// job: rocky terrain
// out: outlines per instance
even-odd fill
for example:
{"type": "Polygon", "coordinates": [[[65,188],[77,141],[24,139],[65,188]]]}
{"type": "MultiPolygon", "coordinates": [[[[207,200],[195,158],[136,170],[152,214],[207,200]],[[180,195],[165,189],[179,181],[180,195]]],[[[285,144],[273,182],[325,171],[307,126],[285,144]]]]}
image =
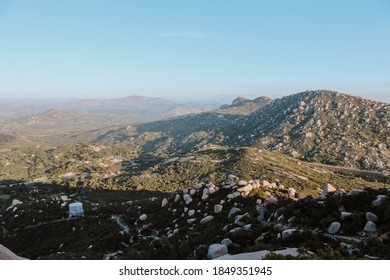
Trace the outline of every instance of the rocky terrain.
{"type": "MultiPolygon", "coordinates": [[[[194,113],[169,119],[140,124],[92,129],[92,122],[111,117],[103,111],[112,106],[127,108],[139,105],[145,110],[172,106],[163,100],[136,98],[106,101],[80,102],[76,106],[90,109],[84,112],[54,109],[21,119],[20,127],[3,121],[0,139],[0,243],[19,256],[30,259],[258,259],[389,259],[390,218],[389,189],[389,149],[390,105],[329,91],[308,91],[274,100],[264,97],[253,100],[238,98],[231,104],[209,112],[194,113]],[[83,216],[69,216],[69,203],[81,201],[85,210],[83,216]],[[81,131],[89,126],[90,131],[81,131]]],[[[1,246],[6,258],[10,258],[9,252],[1,246]]]]}
{"type": "Polygon", "coordinates": [[[198,114],[192,114],[170,120],[154,122],[109,131],[92,140],[98,143],[120,142],[131,146],[133,142],[145,137],[143,144],[138,141],[146,152],[157,151],[167,154],[175,154],[201,148],[207,145],[231,147],[253,146],[272,150],[276,150],[300,159],[334,165],[341,165],[359,169],[376,170],[380,171],[388,169],[390,165],[390,141],[388,136],[390,132],[390,104],[372,101],[336,92],[320,90],[303,92],[271,101],[266,98],[259,98],[257,103],[258,109],[252,112],[241,107],[253,103],[239,99],[230,106],[225,106],[216,111],[198,114]],[[245,113],[231,113],[233,108],[245,113]]]}
{"type": "Polygon", "coordinates": [[[226,259],[292,258],[301,259],[389,259],[390,218],[389,189],[353,189],[349,191],[327,183],[310,195],[280,183],[257,179],[243,180],[233,174],[229,174],[219,185],[209,182],[196,184],[173,193],[148,192],[90,191],[79,189],[42,185],[1,189],[1,242],[21,256],[33,259],[212,259],[220,257],[226,259]],[[70,217],[67,212],[67,205],[73,201],[83,201],[85,209],[84,217],[70,217]]]}

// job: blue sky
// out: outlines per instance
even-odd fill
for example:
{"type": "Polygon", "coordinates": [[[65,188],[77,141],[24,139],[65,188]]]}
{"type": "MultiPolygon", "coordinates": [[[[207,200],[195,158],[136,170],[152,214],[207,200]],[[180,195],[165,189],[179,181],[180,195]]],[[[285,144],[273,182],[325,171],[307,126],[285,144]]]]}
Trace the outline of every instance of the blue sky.
{"type": "Polygon", "coordinates": [[[181,99],[199,99],[241,96],[254,97],[262,95],[277,97],[311,89],[330,89],[390,103],[390,1],[324,1],[198,0],[165,1],[157,0],[120,1],[40,0],[0,0],[0,97],[80,98],[101,97],[118,97],[136,94],[181,99]]]}

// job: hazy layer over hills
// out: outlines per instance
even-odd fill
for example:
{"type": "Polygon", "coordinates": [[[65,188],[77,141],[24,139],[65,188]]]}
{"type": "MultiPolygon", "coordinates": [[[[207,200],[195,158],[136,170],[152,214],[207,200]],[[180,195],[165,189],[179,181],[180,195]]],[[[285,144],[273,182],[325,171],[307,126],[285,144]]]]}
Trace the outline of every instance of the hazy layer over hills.
{"type": "Polygon", "coordinates": [[[110,126],[121,125],[135,124],[164,119],[191,113],[197,113],[214,109],[219,106],[216,104],[203,104],[191,103],[179,104],[160,98],[154,98],[138,96],[132,96],[116,99],[88,99],[69,102],[65,103],[45,104],[30,104],[0,103],[0,132],[15,135],[27,136],[33,139],[56,136],[58,142],[58,137],[78,132],[110,126]]]}

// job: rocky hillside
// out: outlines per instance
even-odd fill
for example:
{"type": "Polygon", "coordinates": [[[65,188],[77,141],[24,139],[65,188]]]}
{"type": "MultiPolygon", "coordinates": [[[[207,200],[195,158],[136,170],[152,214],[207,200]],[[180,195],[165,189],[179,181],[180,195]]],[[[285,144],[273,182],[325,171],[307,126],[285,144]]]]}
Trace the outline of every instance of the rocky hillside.
{"type": "Polygon", "coordinates": [[[241,134],[232,141],[234,145],[247,144],[278,151],[311,161],[316,161],[331,164],[339,164],[357,168],[382,170],[390,167],[390,105],[329,91],[311,91],[293,95],[277,100],[246,118],[242,119],[236,132],[241,134]]]}
{"type": "Polygon", "coordinates": [[[241,108],[253,103],[239,98],[231,105],[215,111],[201,114],[193,114],[169,120],[148,123],[136,126],[114,130],[94,138],[96,142],[108,143],[113,142],[120,142],[130,145],[136,143],[146,152],[156,152],[168,154],[175,154],[203,148],[211,145],[229,147],[253,146],[278,151],[301,159],[335,165],[341,165],[359,169],[384,170],[390,168],[390,104],[376,102],[336,92],[319,90],[304,92],[271,101],[265,98],[259,98],[260,108],[249,114],[241,108]],[[230,110],[237,110],[244,113],[234,113],[230,110]]]}
{"type": "Polygon", "coordinates": [[[360,189],[348,191],[335,185],[325,184],[309,196],[302,191],[276,181],[252,178],[247,181],[229,173],[220,183],[200,182],[173,193],[137,191],[86,191],[82,189],[51,185],[43,185],[0,188],[0,223],[0,242],[21,256],[34,259],[212,259],[221,257],[227,259],[291,258],[306,259],[389,259],[390,206],[388,189],[360,189]],[[68,205],[75,201],[82,201],[85,211],[83,217],[68,216],[68,205]]]}
{"type": "Polygon", "coordinates": [[[249,114],[254,112],[268,104],[273,100],[267,97],[259,97],[255,99],[251,100],[247,99],[243,97],[239,97],[234,100],[233,100],[231,105],[222,105],[217,112],[226,113],[224,114],[245,115],[249,115],[249,114]]]}

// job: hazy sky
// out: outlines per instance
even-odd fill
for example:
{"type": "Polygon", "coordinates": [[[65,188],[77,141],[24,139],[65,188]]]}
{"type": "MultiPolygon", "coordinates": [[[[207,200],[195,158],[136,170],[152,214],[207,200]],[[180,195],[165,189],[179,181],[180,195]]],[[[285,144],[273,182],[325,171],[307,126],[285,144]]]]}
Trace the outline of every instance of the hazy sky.
{"type": "Polygon", "coordinates": [[[357,1],[323,1],[199,0],[155,1],[141,0],[127,1],[33,0],[0,0],[0,98],[21,97],[59,97],[63,98],[118,97],[134,94],[172,98],[190,99],[240,95],[250,97],[265,95],[272,97],[291,94],[309,89],[330,89],[378,100],[390,102],[390,1],[357,1]]]}

